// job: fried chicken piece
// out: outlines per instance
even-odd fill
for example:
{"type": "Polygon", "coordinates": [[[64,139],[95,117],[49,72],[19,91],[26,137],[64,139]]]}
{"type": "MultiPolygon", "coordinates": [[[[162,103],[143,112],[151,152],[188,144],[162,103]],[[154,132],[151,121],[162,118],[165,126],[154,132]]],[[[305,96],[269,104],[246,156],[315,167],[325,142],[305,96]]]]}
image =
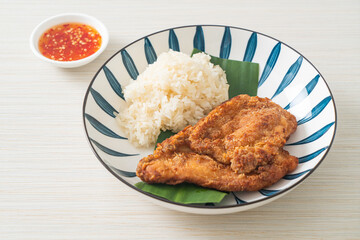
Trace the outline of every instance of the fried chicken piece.
{"type": "Polygon", "coordinates": [[[147,183],[164,183],[173,185],[185,182],[193,183],[205,187],[217,189],[223,191],[255,191],[271,185],[296,168],[298,164],[298,159],[290,154],[282,148],[289,137],[296,129],[297,125],[296,118],[291,114],[267,98],[253,97],[246,95],[239,95],[225,102],[213,110],[195,125],[187,127],[182,131],[159,144],[153,154],[141,159],[137,168],[137,176],[147,183]]]}

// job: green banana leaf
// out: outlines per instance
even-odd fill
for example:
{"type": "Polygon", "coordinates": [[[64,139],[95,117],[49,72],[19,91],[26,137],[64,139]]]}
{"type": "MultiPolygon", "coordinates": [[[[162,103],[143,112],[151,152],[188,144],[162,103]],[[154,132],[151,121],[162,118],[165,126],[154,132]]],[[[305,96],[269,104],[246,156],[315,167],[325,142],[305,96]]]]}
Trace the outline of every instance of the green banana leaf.
{"type": "MultiPolygon", "coordinates": [[[[234,60],[218,58],[210,55],[211,59],[210,61],[215,65],[218,65],[225,71],[227,80],[229,85],[229,99],[238,95],[243,94],[247,94],[251,96],[256,96],[257,94],[259,74],[259,63],[246,62],[234,60]]],[[[197,49],[193,49],[192,55],[203,51],[197,49]]]]}
{"type": "MultiPolygon", "coordinates": [[[[227,194],[223,192],[198,186],[192,184],[184,183],[176,185],[156,184],[148,184],[143,182],[135,183],[135,186],[142,190],[167,199],[179,203],[187,204],[196,203],[219,203],[227,194]]],[[[259,64],[257,63],[239,61],[219,58],[210,55],[211,59],[210,62],[221,67],[225,71],[228,84],[229,84],[229,99],[240,94],[247,94],[251,96],[256,96],[257,94],[259,74],[259,64]]],[[[168,130],[166,131],[161,131],[156,142],[156,149],[157,144],[162,142],[166,139],[176,134],[168,130]]],[[[201,52],[203,52],[195,48],[191,55],[201,52]]]]}
{"type": "Polygon", "coordinates": [[[158,148],[157,147],[157,144],[160,143],[161,143],[166,139],[176,134],[176,133],[173,132],[169,130],[163,131],[161,130],[156,142],[154,149],[158,148]]]}
{"type": "Polygon", "coordinates": [[[229,193],[221,192],[216,190],[208,189],[193,184],[185,183],[176,185],[156,184],[148,184],[143,182],[139,182],[134,185],[138,188],[142,190],[164,198],[174,202],[186,204],[214,203],[218,203],[222,201],[222,199],[229,193]]]}

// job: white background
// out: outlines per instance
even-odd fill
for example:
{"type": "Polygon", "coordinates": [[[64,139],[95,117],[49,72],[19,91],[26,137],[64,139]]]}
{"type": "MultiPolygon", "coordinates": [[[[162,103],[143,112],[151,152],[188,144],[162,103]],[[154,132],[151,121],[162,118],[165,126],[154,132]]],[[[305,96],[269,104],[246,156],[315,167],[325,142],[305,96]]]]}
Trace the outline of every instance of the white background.
{"type": "Polygon", "coordinates": [[[351,239],[360,238],[360,160],[359,133],[360,103],[359,99],[360,53],[360,2],[356,0],[338,1],[199,1],[192,0],[182,1],[82,1],[8,1],[0,0],[0,231],[0,239],[207,239],[251,239],[255,238],[278,239],[351,239]],[[284,197],[269,204],[246,212],[219,216],[201,216],[176,212],[159,207],[140,197],[110,174],[100,163],[91,151],[84,134],[81,112],[83,98],[87,87],[94,74],[107,58],[124,46],[144,35],[166,28],[191,24],[224,24],[246,28],[270,35],[292,46],[310,60],[324,76],[334,95],[338,113],[338,126],[336,139],[330,152],[322,164],[304,183],[284,197]],[[88,65],[75,69],[59,69],[41,61],[32,54],[29,47],[30,33],[37,24],[48,17],[65,12],[80,12],[96,16],[107,26],[110,33],[110,44],[100,57],[88,65]]]}

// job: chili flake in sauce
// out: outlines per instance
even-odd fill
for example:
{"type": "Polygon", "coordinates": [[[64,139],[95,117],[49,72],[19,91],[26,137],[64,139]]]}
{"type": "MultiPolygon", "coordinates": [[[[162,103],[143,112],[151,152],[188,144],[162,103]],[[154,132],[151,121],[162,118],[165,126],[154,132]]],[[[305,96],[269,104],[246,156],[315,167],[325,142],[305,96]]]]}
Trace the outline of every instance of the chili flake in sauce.
{"type": "Polygon", "coordinates": [[[72,61],[82,59],[87,57],[93,54],[100,49],[101,43],[101,36],[96,29],[88,25],[79,23],[68,23],[64,24],[57,25],[49,29],[40,37],[39,44],[39,49],[42,54],[46,57],[53,60],[62,61],[72,61]]]}

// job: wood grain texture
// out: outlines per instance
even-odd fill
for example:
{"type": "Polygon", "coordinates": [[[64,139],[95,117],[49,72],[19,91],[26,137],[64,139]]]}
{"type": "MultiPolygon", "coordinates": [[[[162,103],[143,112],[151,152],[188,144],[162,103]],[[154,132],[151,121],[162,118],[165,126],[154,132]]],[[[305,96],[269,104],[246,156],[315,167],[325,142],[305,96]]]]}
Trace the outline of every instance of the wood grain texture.
{"type": "Polygon", "coordinates": [[[360,73],[360,2],[356,0],[336,1],[198,1],[188,0],[171,3],[165,0],[145,1],[68,1],[0,1],[0,133],[0,239],[231,239],[360,239],[360,123],[359,77],[360,73]],[[338,130],[332,149],[323,163],[303,184],[282,198],[262,207],[245,212],[219,216],[204,216],[179,213],[156,206],[142,198],[111,175],[97,160],[89,148],[83,129],[81,113],[82,101],[88,85],[94,74],[106,59],[128,43],[149,33],[166,28],[189,24],[225,24],[252,29],[278,38],[304,54],[322,73],[333,92],[338,112],[338,130]],[[28,41],[32,29],[45,18],[64,12],[82,12],[95,16],[104,22],[110,33],[110,42],[108,47],[98,59],[86,66],[74,69],[60,69],[42,62],[31,53],[28,41]],[[195,15],[190,9],[200,9],[195,15]]]}

